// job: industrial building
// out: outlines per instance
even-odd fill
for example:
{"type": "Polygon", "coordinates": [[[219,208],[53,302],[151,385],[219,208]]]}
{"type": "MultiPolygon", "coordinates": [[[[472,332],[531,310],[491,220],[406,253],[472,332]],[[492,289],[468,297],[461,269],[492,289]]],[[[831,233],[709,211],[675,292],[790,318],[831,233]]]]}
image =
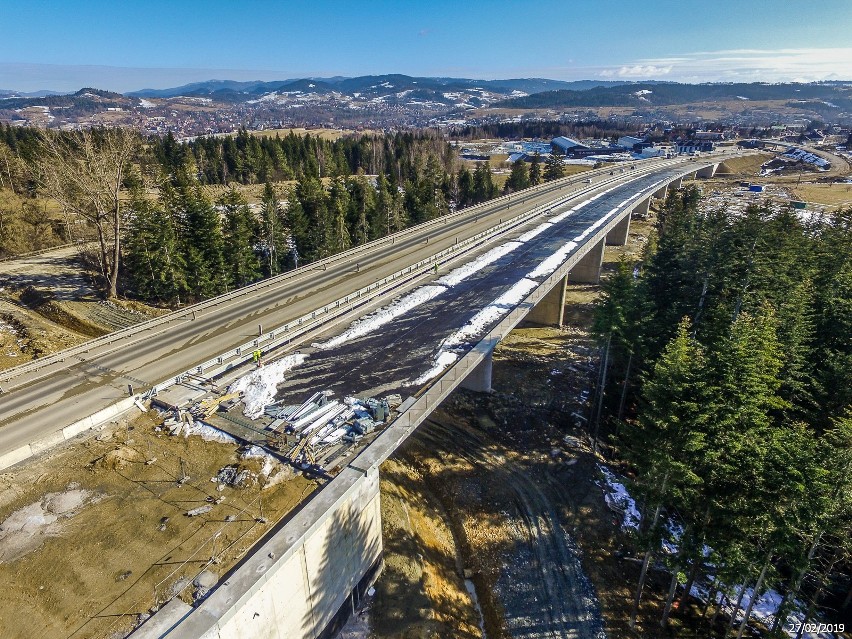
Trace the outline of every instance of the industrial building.
{"type": "Polygon", "coordinates": [[[551,146],[552,152],[558,154],[566,156],[576,156],[575,154],[583,150],[589,150],[589,147],[573,139],[563,136],[555,137],[551,142],[551,146]]]}

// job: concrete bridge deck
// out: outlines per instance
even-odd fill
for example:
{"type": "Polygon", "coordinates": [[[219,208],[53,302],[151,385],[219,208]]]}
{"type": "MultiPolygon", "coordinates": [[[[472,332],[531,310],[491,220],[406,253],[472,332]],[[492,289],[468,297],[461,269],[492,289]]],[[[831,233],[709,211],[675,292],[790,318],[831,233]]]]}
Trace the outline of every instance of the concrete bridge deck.
{"type": "MultiPolygon", "coordinates": [[[[319,637],[343,605],[357,598],[381,559],[381,529],[378,512],[378,467],[459,384],[486,391],[490,384],[490,355],[503,336],[524,319],[546,323],[560,323],[566,281],[598,281],[604,244],[626,242],[631,211],[647,209],[651,196],[664,197],[669,184],[680,186],[684,174],[712,176],[716,164],[691,165],[678,162],[646,174],[626,175],[616,184],[560,206],[501,237],[496,244],[512,248],[477,271],[367,333],[339,343],[327,341],[324,348],[301,349],[310,356],[279,388],[279,398],[295,402],[310,391],[327,387],[338,395],[402,393],[410,396],[401,415],[300,512],[282,524],[195,609],[174,601],[133,634],[139,637],[235,638],[248,637],[319,637]]],[[[421,285],[437,287],[447,270],[421,285]]],[[[340,333],[339,329],[327,331],[324,340],[340,333]]],[[[493,250],[494,242],[481,250],[493,250]]]]}
{"type": "Polygon", "coordinates": [[[245,360],[250,354],[239,346],[251,346],[260,332],[259,346],[265,349],[305,334],[308,327],[317,328],[338,311],[328,307],[337,303],[340,312],[354,310],[424,276],[435,261],[451,259],[458,249],[473,250],[509,224],[508,220],[532,214],[554,201],[584,191],[590,196],[608,186],[665,167],[680,166],[682,172],[696,165],[680,160],[636,162],[637,170],[613,176],[606,170],[587,173],[581,178],[568,178],[451,215],[258,284],[4,372],[0,376],[0,468],[5,468],[58,444],[132,407],[129,387],[135,394],[169,382],[204,364],[200,372],[208,376],[245,360]],[[594,184],[585,184],[590,174],[594,184]]]}

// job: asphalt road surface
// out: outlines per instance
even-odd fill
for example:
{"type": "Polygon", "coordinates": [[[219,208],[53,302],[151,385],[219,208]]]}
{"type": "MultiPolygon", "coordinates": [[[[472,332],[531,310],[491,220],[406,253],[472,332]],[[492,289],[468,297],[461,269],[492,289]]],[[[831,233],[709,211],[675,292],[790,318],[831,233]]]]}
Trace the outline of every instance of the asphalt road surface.
{"type": "MultiPolygon", "coordinates": [[[[286,404],[299,404],[316,390],[331,390],[338,398],[349,394],[374,396],[395,392],[412,395],[421,385],[414,381],[432,367],[442,342],[467,322],[481,309],[501,296],[567,242],[571,241],[628,197],[665,178],[676,176],[678,169],[669,169],[646,176],[616,189],[570,215],[541,234],[436,297],[387,323],[373,332],[335,347],[326,349],[300,348],[308,357],[304,363],[290,371],[279,389],[278,397],[286,404]]],[[[498,240],[498,244],[511,241],[548,218],[544,216],[498,240]]],[[[340,333],[342,326],[326,332],[325,339],[340,333]]],[[[555,209],[555,213],[572,208],[573,202],[555,209]]],[[[471,347],[479,340],[474,337],[466,346],[471,347]]],[[[584,249],[581,243],[569,255],[584,249]]],[[[435,279],[447,274],[445,268],[435,279]]],[[[548,275],[536,278],[540,282],[548,275]]]]}
{"type": "MultiPolygon", "coordinates": [[[[588,174],[531,193],[514,195],[510,204],[499,202],[443,219],[441,223],[399,234],[392,243],[389,238],[354,255],[331,260],[326,270],[310,267],[246,289],[246,294],[200,311],[197,316],[175,316],[166,323],[136,331],[119,340],[67,358],[41,371],[22,375],[4,383],[0,401],[0,455],[48,435],[126,397],[128,383],[139,390],[183,372],[255,337],[259,323],[268,329],[288,322],[489,228],[503,220],[583,188],[588,174]]],[[[333,350],[315,353],[286,384],[286,392],[300,397],[311,388],[328,387],[340,393],[398,389],[429,367],[433,355],[442,338],[495,298],[559,245],[640,187],[693,166],[687,161],[679,161],[675,168],[658,168],[673,161],[636,163],[637,169],[611,178],[607,171],[593,178],[598,183],[631,178],[647,172],[646,176],[597,200],[544,235],[451,290],[452,296],[442,296],[389,324],[379,332],[333,350]]],[[[501,237],[483,249],[505,242],[509,237],[501,237]]]]}

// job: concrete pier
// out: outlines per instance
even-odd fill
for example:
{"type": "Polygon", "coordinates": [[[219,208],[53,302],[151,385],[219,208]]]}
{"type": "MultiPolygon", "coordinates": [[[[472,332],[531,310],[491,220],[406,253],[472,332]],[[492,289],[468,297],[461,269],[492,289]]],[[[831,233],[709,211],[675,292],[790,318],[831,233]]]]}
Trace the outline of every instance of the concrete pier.
{"type": "Polygon", "coordinates": [[[599,283],[605,244],[605,238],[602,238],[595,246],[591,247],[584,257],[574,266],[568,274],[568,280],[572,283],[590,283],[595,284],[599,283]]]}
{"type": "Polygon", "coordinates": [[[527,322],[544,326],[553,326],[560,327],[563,323],[567,281],[567,276],[561,279],[531,310],[526,318],[527,322]]]}
{"type": "Polygon", "coordinates": [[[665,199],[667,195],[668,185],[664,185],[654,192],[653,196],[658,199],[665,199]]]}
{"type": "Polygon", "coordinates": [[[487,393],[491,393],[493,351],[490,351],[472,371],[467,376],[460,384],[461,387],[474,392],[487,393]]]}
{"type": "Polygon", "coordinates": [[[649,213],[650,209],[651,198],[649,197],[639,202],[634,208],[633,212],[646,215],[649,213]]]}
{"type": "Polygon", "coordinates": [[[606,245],[625,245],[627,242],[629,232],[631,213],[628,211],[616,225],[606,236],[605,241],[606,245]]]}

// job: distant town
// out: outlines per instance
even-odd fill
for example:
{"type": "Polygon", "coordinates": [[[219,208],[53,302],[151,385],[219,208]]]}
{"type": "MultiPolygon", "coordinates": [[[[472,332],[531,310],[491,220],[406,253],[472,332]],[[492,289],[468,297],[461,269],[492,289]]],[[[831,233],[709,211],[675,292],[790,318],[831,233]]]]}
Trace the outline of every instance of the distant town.
{"type": "Polygon", "coordinates": [[[18,126],[34,126],[65,130],[114,125],[130,126],[147,135],[173,134],[178,140],[197,136],[234,133],[240,129],[264,131],[301,127],[383,131],[430,127],[451,131],[478,126],[550,122],[567,124],[598,121],[614,129],[630,132],[651,126],[671,129],[688,128],[744,137],[809,134],[843,136],[852,124],[852,83],[774,84],[714,84],[700,85],[611,82],[562,82],[551,80],[491,80],[415,78],[398,74],[344,79],[243,83],[214,81],[161,90],[146,90],[122,94],[86,87],[71,95],[26,95],[0,90],[0,122],[18,126]]]}

